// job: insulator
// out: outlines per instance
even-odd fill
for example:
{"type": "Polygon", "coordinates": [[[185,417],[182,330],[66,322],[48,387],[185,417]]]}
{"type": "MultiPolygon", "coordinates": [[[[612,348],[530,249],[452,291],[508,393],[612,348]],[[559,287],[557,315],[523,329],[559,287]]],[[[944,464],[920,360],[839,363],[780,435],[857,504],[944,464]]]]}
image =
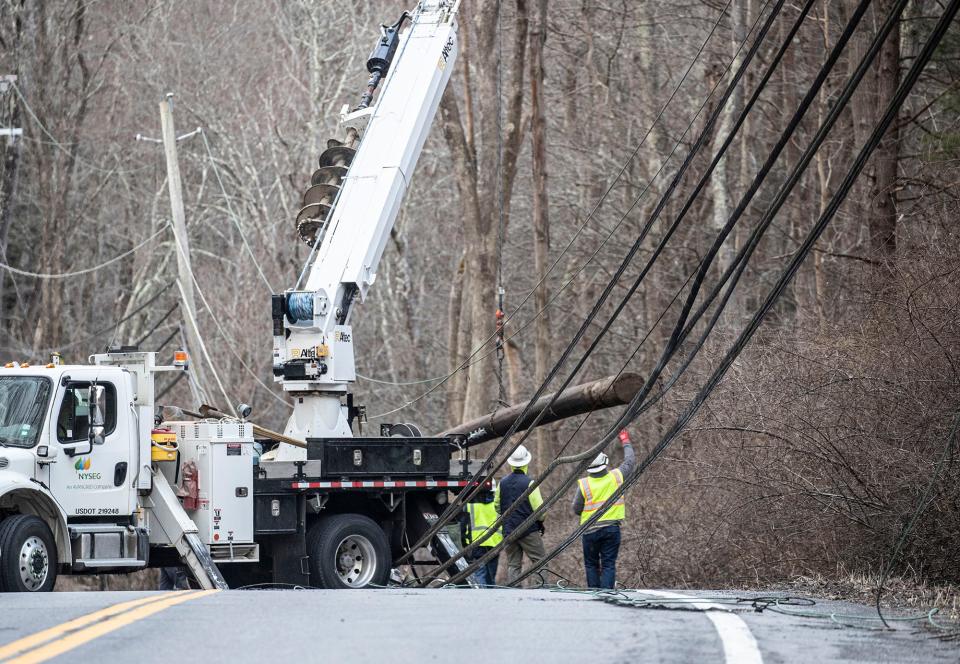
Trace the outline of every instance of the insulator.
{"type": "Polygon", "coordinates": [[[315,170],[311,178],[311,185],[326,184],[339,185],[347,173],[347,168],[343,166],[328,166],[315,170]]]}

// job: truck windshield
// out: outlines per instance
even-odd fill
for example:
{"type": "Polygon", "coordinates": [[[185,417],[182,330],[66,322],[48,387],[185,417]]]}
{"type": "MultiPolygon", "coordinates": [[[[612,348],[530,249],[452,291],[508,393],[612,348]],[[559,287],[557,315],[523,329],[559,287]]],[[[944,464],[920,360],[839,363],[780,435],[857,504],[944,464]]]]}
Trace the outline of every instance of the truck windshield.
{"type": "Polygon", "coordinates": [[[42,427],[43,418],[47,408],[50,390],[50,382],[47,378],[26,376],[0,376],[0,445],[30,448],[36,444],[42,427]]]}

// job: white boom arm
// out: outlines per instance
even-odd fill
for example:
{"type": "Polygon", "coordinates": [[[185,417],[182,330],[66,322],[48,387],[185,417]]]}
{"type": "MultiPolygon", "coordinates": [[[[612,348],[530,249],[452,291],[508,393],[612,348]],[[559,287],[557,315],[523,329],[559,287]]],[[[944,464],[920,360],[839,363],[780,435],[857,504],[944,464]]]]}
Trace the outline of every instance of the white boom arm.
{"type": "MultiPolygon", "coordinates": [[[[285,390],[298,397],[285,434],[297,438],[352,435],[341,398],[355,378],[353,339],[349,318],[355,297],[363,301],[376,278],[377,269],[457,56],[457,0],[421,0],[407,29],[399,35],[396,52],[374,105],[341,115],[341,127],[358,131],[361,139],[315,253],[311,257],[303,290],[287,291],[280,302],[274,297],[274,374],[285,390]]],[[[283,444],[276,459],[285,460],[304,458],[304,450],[283,444]]]]}

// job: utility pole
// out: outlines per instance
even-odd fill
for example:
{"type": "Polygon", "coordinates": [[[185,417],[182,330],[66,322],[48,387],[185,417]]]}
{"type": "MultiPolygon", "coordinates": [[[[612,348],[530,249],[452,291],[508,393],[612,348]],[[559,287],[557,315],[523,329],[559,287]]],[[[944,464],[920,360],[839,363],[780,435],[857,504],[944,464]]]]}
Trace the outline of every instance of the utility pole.
{"type": "Polygon", "coordinates": [[[193,276],[190,256],[189,239],[186,226],[177,150],[177,137],[175,131],[172,110],[172,93],[168,93],[160,103],[162,138],[166,161],[168,185],[178,268],[178,287],[180,295],[179,305],[186,334],[187,348],[191,364],[191,370],[201,402],[209,402],[207,396],[205,374],[202,360],[205,354],[197,323],[193,276]]]}

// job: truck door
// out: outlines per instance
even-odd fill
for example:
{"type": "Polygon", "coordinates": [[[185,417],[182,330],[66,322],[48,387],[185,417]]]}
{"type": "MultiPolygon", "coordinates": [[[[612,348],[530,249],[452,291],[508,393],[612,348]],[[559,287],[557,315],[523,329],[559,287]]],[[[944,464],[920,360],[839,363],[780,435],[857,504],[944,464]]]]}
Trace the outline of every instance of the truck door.
{"type": "Polygon", "coordinates": [[[131,456],[135,428],[131,422],[132,415],[128,402],[126,385],[116,383],[112,380],[96,379],[96,383],[105,387],[106,407],[103,443],[88,446],[90,421],[88,393],[92,380],[72,379],[60,386],[52,412],[52,420],[49,427],[50,445],[59,447],[59,459],[50,466],[50,488],[70,517],[127,517],[135,510],[135,493],[132,484],[138,464],[131,456]],[[77,451],[64,448],[78,443],[77,451]]]}

